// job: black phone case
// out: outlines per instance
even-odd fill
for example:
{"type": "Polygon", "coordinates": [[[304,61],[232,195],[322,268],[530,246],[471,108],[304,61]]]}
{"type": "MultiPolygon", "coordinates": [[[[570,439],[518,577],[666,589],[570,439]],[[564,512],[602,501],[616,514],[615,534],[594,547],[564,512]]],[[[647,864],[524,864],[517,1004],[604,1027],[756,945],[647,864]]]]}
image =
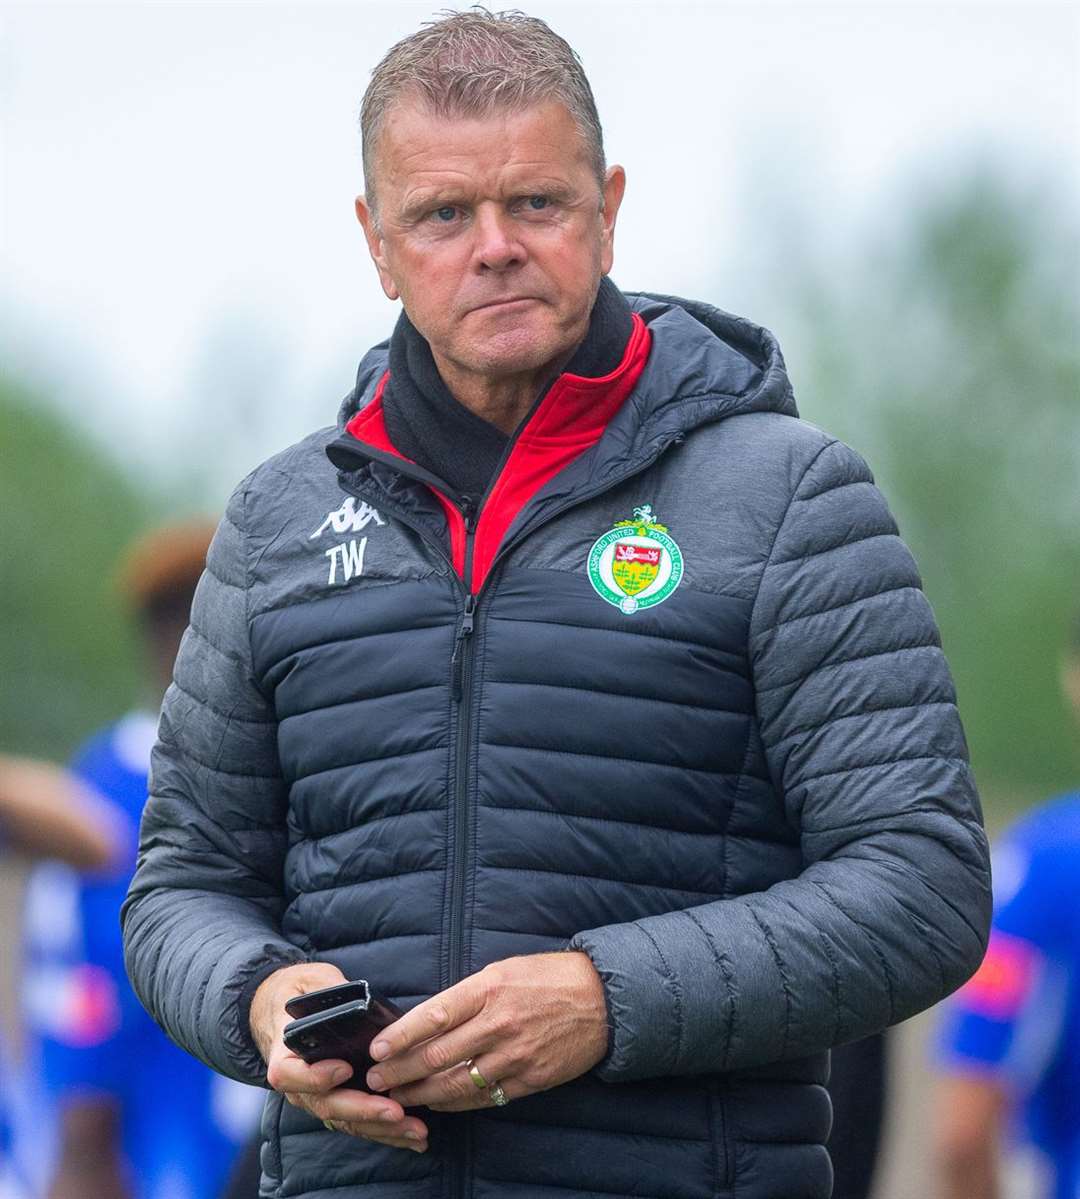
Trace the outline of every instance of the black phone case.
{"type": "Polygon", "coordinates": [[[286,1011],[294,1020],[325,1011],[344,1003],[361,1000],[366,1003],[370,1002],[370,992],[366,980],[356,980],[297,995],[285,1003],[286,1011]]]}
{"type": "Polygon", "coordinates": [[[398,1019],[404,1013],[388,1001],[373,997],[369,994],[367,998],[354,1000],[305,1016],[286,1025],[282,1035],[286,1046],[309,1063],[330,1059],[345,1060],[353,1069],[353,1075],[342,1086],[365,1090],[364,1077],[374,1063],[369,1054],[370,1044],[380,1030],[398,1019]]]}

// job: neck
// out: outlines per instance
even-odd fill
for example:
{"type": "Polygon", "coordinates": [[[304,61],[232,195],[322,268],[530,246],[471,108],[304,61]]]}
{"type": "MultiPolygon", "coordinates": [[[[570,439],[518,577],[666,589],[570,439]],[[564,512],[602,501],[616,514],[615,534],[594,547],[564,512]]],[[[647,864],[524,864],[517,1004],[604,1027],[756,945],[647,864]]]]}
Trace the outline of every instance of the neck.
{"type": "Polygon", "coordinates": [[[495,380],[459,368],[433,351],[433,357],[440,376],[454,399],[475,415],[488,422],[507,435],[512,435],[531,410],[538,397],[561,372],[576,350],[576,346],[555,362],[546,364],[541,370],[529,371],[495,380]]]}

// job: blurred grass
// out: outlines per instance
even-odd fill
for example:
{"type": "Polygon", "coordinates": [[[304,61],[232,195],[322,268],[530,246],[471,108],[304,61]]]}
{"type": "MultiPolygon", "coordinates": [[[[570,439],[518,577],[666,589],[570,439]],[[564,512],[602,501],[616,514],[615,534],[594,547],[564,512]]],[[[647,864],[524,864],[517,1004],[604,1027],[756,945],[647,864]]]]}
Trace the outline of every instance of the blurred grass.
{"type": "Polygon", "coordinates": [[[127,709],[137,698],[135,644],[112,584],[112,573],[121,550],[135,532],[150,522],[155,511],[151,498],[141,494],[124,469],[97,449],[74,421],[65,421],[10,379],[0,378],[0,435],[4,466],[0,476],[0,581],[0,748],[62,760],[97,726],[127,709]]]}

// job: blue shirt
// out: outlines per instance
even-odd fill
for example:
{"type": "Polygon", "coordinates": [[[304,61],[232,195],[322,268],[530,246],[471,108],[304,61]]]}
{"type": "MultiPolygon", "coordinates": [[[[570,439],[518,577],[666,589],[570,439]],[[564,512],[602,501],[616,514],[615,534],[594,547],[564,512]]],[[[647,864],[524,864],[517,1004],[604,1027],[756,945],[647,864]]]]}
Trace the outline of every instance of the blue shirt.
{"type": "Polygon", "coordinates": [[[939,1050],[949,1071],[982,1074],[997,1081],[1015,1101],[1017,1133],[1040,1150],[1055,1172],[1053,1199],[1076,1199],[1080,1194],[1080,794],[1071,794],[1038,809],[1008,832],[994,853],[994,917],[988,953],[976,975],[947,1003],[939,1050]]]}
{"type": "Polygon", "coordinates": [[[118,915],[135,863],[138,823],[147,793],[147,775],[155,722],[145,714],[132,714],[99,734],[84,747],[73,764],[74,772],[124,811],[128,821],[123,865],[108,874],[80,875],[62,866],[48,865],[37,869],[28,889],[26,924],[26,1003],[28,1024],[35,1035],[46,1098],[59,1106],[80,1096],[104,1095],[116,1101],[121,1112],[122,1146],[135,1199],[217,1199],[240,1146],[253,1132],[262,1092],[221,1077],[170,1042],[144,1010],[126,980],[118,915]]]}

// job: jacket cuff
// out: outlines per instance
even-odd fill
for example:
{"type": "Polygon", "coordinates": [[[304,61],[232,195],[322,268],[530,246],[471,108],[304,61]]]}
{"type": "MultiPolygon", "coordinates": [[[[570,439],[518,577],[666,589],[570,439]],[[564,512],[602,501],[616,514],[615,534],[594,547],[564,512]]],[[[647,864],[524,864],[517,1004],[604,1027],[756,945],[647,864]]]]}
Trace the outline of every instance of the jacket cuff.
{"type": "Polygon", "coordinates": [[[609,1028],[609,1052],[591,1073],[606,1082],[627,1081],[675,1073],[681,1020],[677,984],[652,937],[634,922],[599,928],[578,933],[571,939],[569,948],[586,952],[599,974],[604,988],[609,1028]]]}
{"type": "Polygon", "coordinates": [[[264,957],[255,967],[238,978],[234,1012],[236,1021],[232,1036],[228,1038],[227,1048],[235,1068],[235,1076],[248,1083],[268,1088],[266,1077],[266,1064],[251,1035],[250,1028],[250,1010],[255,993],[262,982],[279,969],[307,962],[312,959],[298,949],[295,954],[287,954],[279,951],[264,957]]]}

